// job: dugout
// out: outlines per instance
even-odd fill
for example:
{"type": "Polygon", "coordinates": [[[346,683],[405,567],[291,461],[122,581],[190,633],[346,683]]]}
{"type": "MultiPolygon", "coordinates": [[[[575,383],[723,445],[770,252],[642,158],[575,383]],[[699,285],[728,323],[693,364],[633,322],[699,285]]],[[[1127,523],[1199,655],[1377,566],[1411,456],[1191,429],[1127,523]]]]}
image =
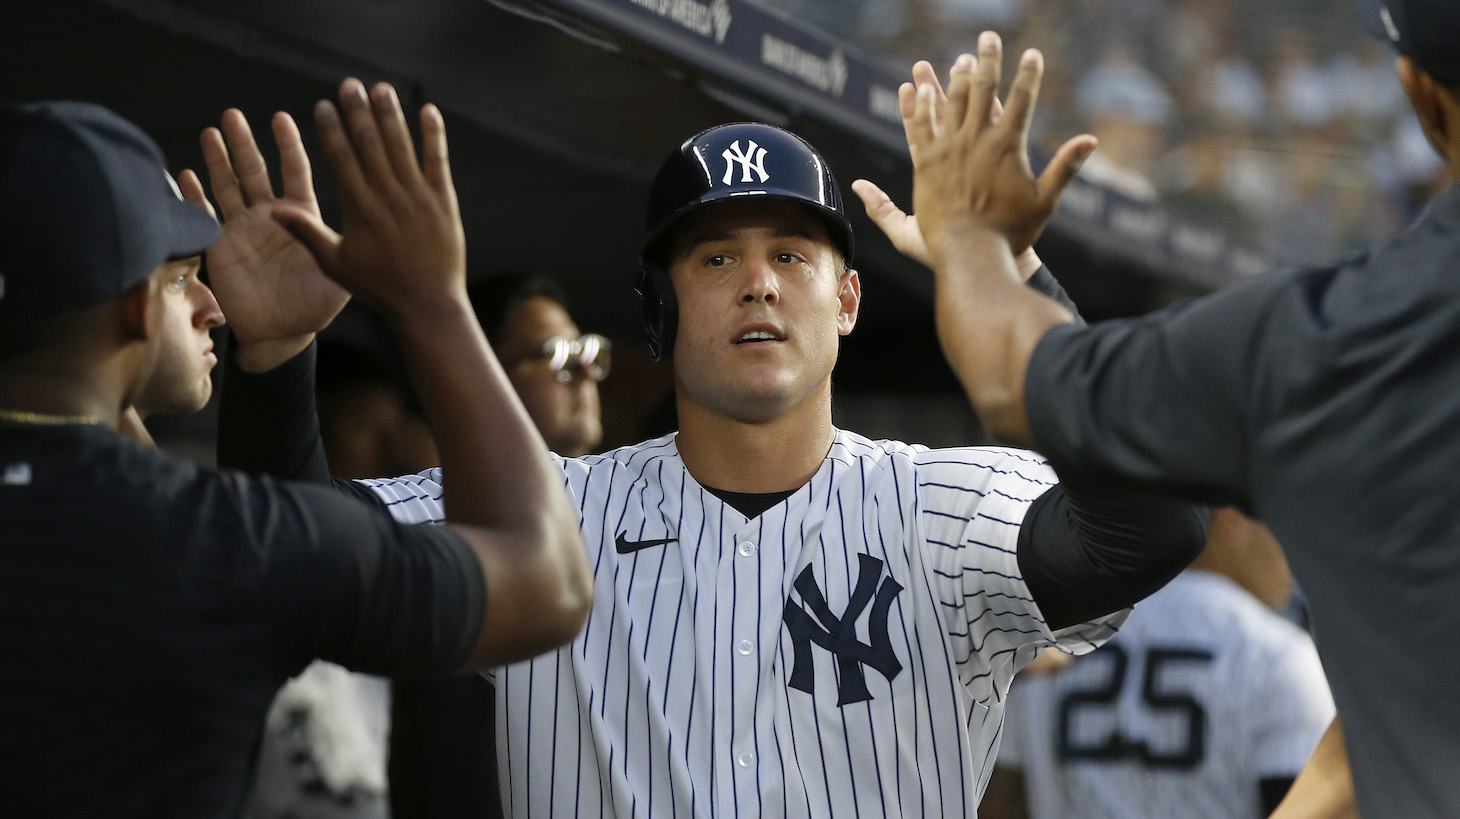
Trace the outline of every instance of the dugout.
{"type": "MultiPolygon", "coordinates": [[[[473,272],[514,268],[552,274],[569,289],[580,324],[618,340],[615,377],[605,384],[607,397],[629,402],[629,414],[647,412],[645,382],[667,385],[667,373],[639,357],[638,311],[630,289],[646,191],[659,162],[679,140],[706,126],[737,119],[764,119],[802,134],[826,154],[844,188],[860,175],[881,183],[901,204],[909,201],[911,173],[896,109],[895,89],[906,74],[760,4],[742,0],[211,0],[20,0],[0,13],[0,68],[8,79],[6,101],[62,97],[100,102],[136,121],[160,142],[175,168],[201,166],[196,133],[229,106],[242,107],[258,131],[277,108],[294,113],[314,154],[309,107],[347,75],[395,82],[406,104],[435,101],[446,115],[473,272]]],[[[966,440],[970,417],[932,334],[930,274],[890,249],[847,188],[858,244],[856,260],[864,285],[863,314],[837,372],[839,422],[872,434],[897,434],[938,444],[951,424],[952,440],[966,440]],[[907,396],[921,396],[920,409],[907,413],[907,396]],[[921,419],[922,429],[906,427],[910,415],[921,419]]],[[[1078,181],[1038,249],[1091,319],[1138,313],[1264,268],[1262,258],[1215,229],[1182,222],[1163,210],[1078,181]]],[[[316,167],[326,219],[335,215],[327,172],[316,167]]]]}

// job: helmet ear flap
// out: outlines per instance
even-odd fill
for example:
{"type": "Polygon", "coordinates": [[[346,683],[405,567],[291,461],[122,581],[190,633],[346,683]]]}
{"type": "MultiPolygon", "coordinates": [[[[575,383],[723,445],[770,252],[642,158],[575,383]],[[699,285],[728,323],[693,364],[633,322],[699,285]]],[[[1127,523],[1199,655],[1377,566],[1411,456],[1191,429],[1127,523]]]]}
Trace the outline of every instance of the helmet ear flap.
{"type": "Polygon", "coordinates": [[[653,360],[658,361],[669,360],[672,356],[674,340],[677,332],[677,304],[672,285],[663,269],[656,265],[642,263],[636,283],[635,290],[639,297],[644,323],[646,346],[653,360]]]}

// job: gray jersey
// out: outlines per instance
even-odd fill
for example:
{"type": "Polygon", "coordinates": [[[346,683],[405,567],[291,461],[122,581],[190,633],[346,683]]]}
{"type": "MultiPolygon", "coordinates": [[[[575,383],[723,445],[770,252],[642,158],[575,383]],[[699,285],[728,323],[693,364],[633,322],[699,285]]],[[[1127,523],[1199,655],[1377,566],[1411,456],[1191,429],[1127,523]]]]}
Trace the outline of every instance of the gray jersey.
{"type": "MultiPolygon", "coordinates": [[[[1051,634],[1020,575],[1016,551],[1019,527],[1030,504],[1056,482],[1052,470],[1031,452],[994,448],[930,449],[840,432],[818,473],[786,500],[750,520],[693,481],[669,436],[601,455],[560,462],[597,580],[595,606],[584,632],[565,649],[497,670],[499,764],[506,810],[513,816],[974,816],[999,741],[1006,692],[1013,676],[1043,645],[1083,653],[1111,636],[1125,612],[1051,634]]],[[[402,521],[441,520],[439,469],[399,479],[367,482],[402,521]]]]}
{"type": "Polygon", "coordinates": [[[1265,815],[1258,792],[1261,779],[1294,777],[1303,766],[1335,713],[1316,650],[1306,634],[1223,576],[1190,569],[1137,606],[1121,633],[1100,651],[1078,660],[1068,669],[1021,680],[1011,691],[1004,744],[997,764],[1022,768],[1032,819],[1169,819],[1259,819],[1265,815]]]}

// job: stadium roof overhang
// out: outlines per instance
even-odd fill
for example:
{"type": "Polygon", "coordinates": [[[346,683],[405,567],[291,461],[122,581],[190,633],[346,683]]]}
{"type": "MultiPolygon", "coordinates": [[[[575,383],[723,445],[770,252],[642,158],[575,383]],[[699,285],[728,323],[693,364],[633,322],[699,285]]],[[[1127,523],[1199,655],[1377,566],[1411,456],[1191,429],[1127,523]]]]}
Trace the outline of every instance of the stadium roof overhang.
{"type": "MultiPolygon", "coordinates": [[[[273,110],[291,111],[310,135],[309,107],[347,75],[395,82],[407,103],[436,102],[446,113],[473,271],[517,269],[551,273],[568,285],[582,324],[627,340],[637,336],[637,310],[630,289],[646,189],[660,160],[683,138],[713,124],[742,118],[777,122],[803,135],[825,153],[843,185],[862,175],[880,183],[901,203],[910,199],[910,168],[897,116],[895,88],[904,77],[884,64],[772,10],[743,0],[549,0],[508,4],[474,0],[50,0],[7,5],[0,33],[0,59],[12,99],[81,98],[105,103],[140,123],[161,143],[175,167],[200,164],[196,132],[228,106],[241,107],[260,130],[273,110]]],[[[1178,223],[1162,210],[1083,184],[1072,191],[1040,251],[1091,316],[1134,313],[1229,280],[1261,264],[1217,232],[1178,223]]],[[[954,386],[937,356],[931,323],[929,275],[889,248],[852,200],[865,295],[861,326],[846,344],[859,363],[838,377],[843,389],[940,389],[954,386]]],[[[319,184],[328,217],[331,185],[319,184]]]]}

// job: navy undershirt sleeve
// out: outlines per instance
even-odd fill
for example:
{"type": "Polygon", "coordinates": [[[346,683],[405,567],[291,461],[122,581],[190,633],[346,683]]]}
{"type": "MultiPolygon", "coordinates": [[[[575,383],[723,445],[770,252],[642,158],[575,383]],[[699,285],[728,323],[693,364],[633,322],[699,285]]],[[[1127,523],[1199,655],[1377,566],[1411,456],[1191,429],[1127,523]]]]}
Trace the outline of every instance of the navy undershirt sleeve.
{"type": "Polygon", "coordinates": [[[1036,291],[1053,299],[1071,312],[1077,325],[1083,326],[1085,321],[1076,305],[1046,265],[1041,265],[1039,269],[1028,279],[1027,286],[1036,291]]]}
{"type": "Polygon", "coordinates": [[[273,370],[256,374],[246,372],[238,366],[235,355],[236,341],[228,345],[220,398],[217,458],[219,466],[287,479],[323,483],[330,480],[315,405],[314,391],[315,385],[316,344],[312,343],[306,350],[273,370]]]}
{"type": "Polygon", "coordinates": [[[1204,507],[1121,490],[1095,488],[1064,482],[1049,489],[1031,505],[1019,533],[1018,556],[1021,572],[1047,623],[1053,630],[1092,620],[1130,606],[1160,588],[1182,571],[1204,549],[1209,521],[1204,507]]]}

